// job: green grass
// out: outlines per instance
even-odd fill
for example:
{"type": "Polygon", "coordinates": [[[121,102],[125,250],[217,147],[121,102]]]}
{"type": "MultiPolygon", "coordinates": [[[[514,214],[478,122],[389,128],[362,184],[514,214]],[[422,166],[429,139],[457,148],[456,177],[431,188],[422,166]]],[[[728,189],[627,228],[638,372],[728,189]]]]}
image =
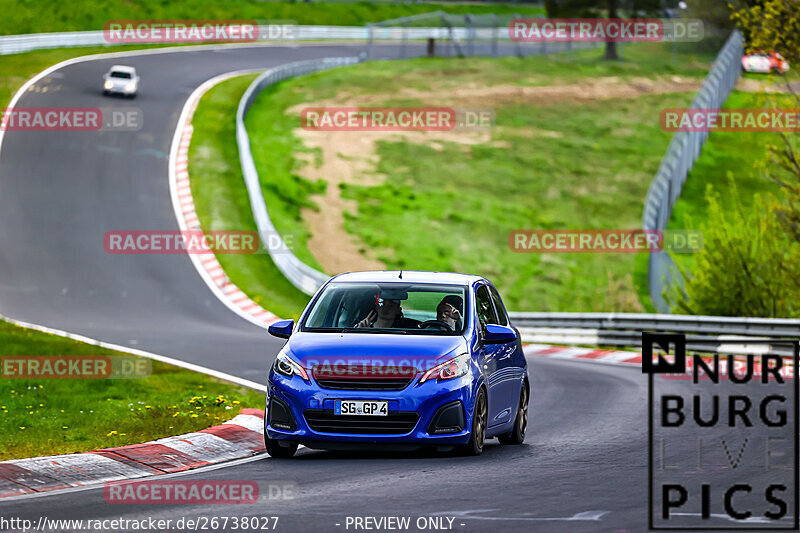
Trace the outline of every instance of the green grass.
{"type": "MultiPolygon", "coordinates": [[[[540,228],[639,228],[644,196],[671,137],[659,128],[658,117],[662,108],[687,106],[694,92],[584,102],[495,104],[496,124],[489,143],[470,146],[445,142],[441,151],[424,144],[403,141],[378,143],[378,172],[387,176],[385,184],[370,187],[346,186],[342,195],[358,201],[358,212],[347,217],[346,228],[372,249],[389,251],[378,255],[390,268],[460,271],[486,275],[498,284],[511,309],[563,311],[628,311],[649,309],[642,274],[634,254],[519,254],[510,252],[507,241],[510,230],[540,228]],[[541,130],[551,132],[550,137],[535,134],[541,130]]],[[[286,116],[285,109],[301,103],[328,100],[339,92],[355,95],[375,93],[387,94],[389,86],[446,92],[463,86],[505,84],[532,85],[567,84],[590,78],[614,76],[622,79],[670,74],[702,78],[707,72],[710,56],[696,56],[682,46],[674,63],[669,45],[624,46],[622,63],[599,61],[600,49],[542,57],[456,60],[424,59],[363,64],[288,80],[262,93],[249,112],[247,123],[271,215],[279,231],[306,232],[298,213],[318,186],[296,176],[300,163],[294,154],[307,150],[290,131],[299,125],[297,116],[286,116]]],[[[387,95],[384,105],[435,105],[439,102],[387,95]]],[[[307,261],[311,254],[301,246],[297,255],[307,261]]]]}
{"type": "MultiPolygon", "coordinates": [[[[264,397],[261,393],[197,373],[152,360],[152,374],[144,378],[132,379],[0,379],[0,460],[86,451],[99,448],[126,445],[199,430],[225,421],[236,415],[242,407],[263,408],[264,397]]],[[[15,326],[0,320],[0,356],[19,355],[125,355],[95,346],[15,326]]]]}
{"type": "MultiPolygon", "coordinates": [[[[204,230],[225,230],[256,231],[238,157],[235,132],[235,116],[239,100],[255,75],[233,78],[211,89],[201,100],[193,118],[194,131],[189,153],[189,170],[195,207],[204,230]]],[[[308,301],[308,297],[293,287],[277,268],[267,254],[217,254],[218,260],[232,282],[267,309],[283,317],[297,317],[308,301]]],[[[286,212],[289,208],[278,209],[270,195],[267,200],[272,220],[279,213],[286,212]]],[[[307,194],[306,185],[298,181],[299,195],[307,194]]],[[[284,190],[290,194],[294,191],[284,190]]]]}
{"type": "MultiPolygon", "coordinates": [[[[709,184],[719,193],[723,208],[732,208],[732,199],[728,179],[729,174],[733,175],[743,207],[747,210],[751,207],[754,193],[767,193],[780,194],[780,187],[760,174],[757,164],[764,161],[768,145],[781,143],[778,134],[769,132],[712,132],[685,183],[668,225],[668,229],[700,229],[708,220],[707,202],[705,196],[706,189],[709,184]]],[[[763,106],[763,95],[733,90],[724,108],[759,108],[763,106]]],[[[690,270],[693,262],[693,254],[675,254],[674,258],[681,266],[690,270]]],[[[796,108],[789,97],[785,97],[779,106],[786,108],[796,108]]]]}
{"type": "Polygon", "coordinates": [[[107,20],[122,19],[244,19],[267,21],[272,20],[292,21],[306,25],[359,25],[404,16],[430,12],[440,10],[456,14],[472,13],[477,14],[485,13],[534,15],[544,13],[543,8],[536,6],[524,6],[508,4],[493,4],[489,5],[437,3],[420,4],[387,2],[317,2],[313,3],[249,0],[133,0],[119,1],[97,0],[82,0],[78,2],[66,2],[55,0],[0,0],[0,10],[5,14],[0,21],[0,34],[14,34],[102,29],[107,20]]]}

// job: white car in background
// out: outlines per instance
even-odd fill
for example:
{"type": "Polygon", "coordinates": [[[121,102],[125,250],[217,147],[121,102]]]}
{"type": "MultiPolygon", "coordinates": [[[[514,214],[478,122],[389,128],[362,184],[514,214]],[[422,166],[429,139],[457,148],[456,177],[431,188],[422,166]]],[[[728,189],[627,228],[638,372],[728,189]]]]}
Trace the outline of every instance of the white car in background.
{"type": "Polygon", "coordinates": [[[118,94],[132,98],[136,96],[138,89],[139,78],[134,67],[119,65],[113,65],[103,77],[104,81],[103,90],[103,95],[118,94]]]}

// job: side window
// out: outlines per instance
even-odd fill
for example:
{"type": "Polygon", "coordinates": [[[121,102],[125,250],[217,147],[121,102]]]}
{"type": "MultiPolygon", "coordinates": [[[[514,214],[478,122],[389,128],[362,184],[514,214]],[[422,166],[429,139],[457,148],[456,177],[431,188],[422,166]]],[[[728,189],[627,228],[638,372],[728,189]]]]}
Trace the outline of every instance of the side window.
{"type": "Polygon", "coordinates": [[[496,324],[498,323],[487,286],[481,285],[476,292],[477,310],[478,317],[482,326],[489,324],[496,324]]]}
{"type": "Polygon", "coordinates": [[[502,302],[498,293],[494,287],[490,287],[491,294],[498,319],[497,324],[505,326],[509,325],[508,324],[508,319],[502,302]]]}

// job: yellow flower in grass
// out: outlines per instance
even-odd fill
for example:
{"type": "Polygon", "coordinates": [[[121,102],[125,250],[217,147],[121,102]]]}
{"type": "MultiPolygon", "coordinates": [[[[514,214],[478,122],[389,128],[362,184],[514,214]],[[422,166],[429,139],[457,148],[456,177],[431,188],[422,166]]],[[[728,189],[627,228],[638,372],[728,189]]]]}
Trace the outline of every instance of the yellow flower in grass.
{"type": "Polygon", "coordinates": [[[106,435],[108,436],[106,437],[116,435],[118,434],[116,430],[114,430],[110,432],[106,435]]]}
{"type": "Polygon", "coordinates": [[[27,428],[23,426],[20,426],[19,428],[20,430],[24,430],[27,428]]]}
{"type": "Polygon", "coordinates": [[[174,418],[175,417],[179,416],[179,412],[175,412],[172,417],[174,418]]]}
{"type": "Polygon", "coordinates": [[[62,429],[66,429],[64,430],[68,429],[68,426],[62,426],[62,429]]]}
{"type": "Polygon", "coordinates": [[[196,414],[192,414],[191,417],[192,418],[196,418],[200,415],[196,414]]]}

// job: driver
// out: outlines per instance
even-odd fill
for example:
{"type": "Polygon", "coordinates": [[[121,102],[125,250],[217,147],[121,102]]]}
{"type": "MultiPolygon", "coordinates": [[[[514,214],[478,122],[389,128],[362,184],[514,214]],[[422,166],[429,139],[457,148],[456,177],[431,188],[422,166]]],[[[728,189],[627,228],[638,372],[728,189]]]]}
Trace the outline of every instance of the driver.
{"type": "Polygon", "coordinates": [[[383,298],[378,293],[375,297],[375,306],[366,317],[357,323],[354,327],[361,328],[416,328],[419,322],[403,317],[400,300],[383,298]]]}
{"type": "Polygon", "coordinates": [[[463,303],[462,298],[456,295],[446,295],[438,305],[436,311],[436,320],[437,320],[446,324],[454,331],[460,331],[463,323],[462,319],[461,310],[463,303]]]}

